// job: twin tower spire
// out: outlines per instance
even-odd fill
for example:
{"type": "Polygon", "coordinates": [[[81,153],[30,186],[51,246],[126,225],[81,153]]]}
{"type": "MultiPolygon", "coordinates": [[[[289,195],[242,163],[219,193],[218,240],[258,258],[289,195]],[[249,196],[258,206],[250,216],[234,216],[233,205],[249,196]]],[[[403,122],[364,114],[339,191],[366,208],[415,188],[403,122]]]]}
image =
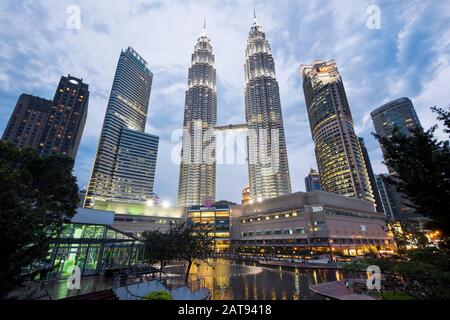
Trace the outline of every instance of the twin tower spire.
{"type": "MultiPolygon", "coordinates": [[[[254,20],[250,32],[246,50],[245,73],[245,110],[247,129],[247,151],[250,193],[251,200],[255,202],[291,193],[291,188],[278,83],[275,74],[275,67],[269,44],[256,19],[256,12],[254,9],[254,20]]],[[[204,19],[202,35],[198,40],[193,53],[188,75],[188,88],[186,92],[184,112],[183,132],[178,197],[178,205],[183,207],[200,206],[211,206],[216,200],[216,140],[215,133],[217,122],[217,105],[216,72],[212,47],[206,31],[206,19],[204,19]]]]}

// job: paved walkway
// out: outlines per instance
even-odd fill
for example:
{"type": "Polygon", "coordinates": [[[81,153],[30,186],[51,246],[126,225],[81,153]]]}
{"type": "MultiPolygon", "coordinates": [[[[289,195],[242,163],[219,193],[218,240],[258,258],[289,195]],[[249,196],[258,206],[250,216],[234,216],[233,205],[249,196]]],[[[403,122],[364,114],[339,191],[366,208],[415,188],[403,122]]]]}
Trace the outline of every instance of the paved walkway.
{"type": "Polygon", "coordinates": [[[365,294],[361,294],[353,293],[352,288],[349,292],[345,286],[345,281],[333,281],[335,282],[330,282],[311,286],[310,289],[314,292],[318,294],[332,299],[341,300],[377,300],[365,294]]]}

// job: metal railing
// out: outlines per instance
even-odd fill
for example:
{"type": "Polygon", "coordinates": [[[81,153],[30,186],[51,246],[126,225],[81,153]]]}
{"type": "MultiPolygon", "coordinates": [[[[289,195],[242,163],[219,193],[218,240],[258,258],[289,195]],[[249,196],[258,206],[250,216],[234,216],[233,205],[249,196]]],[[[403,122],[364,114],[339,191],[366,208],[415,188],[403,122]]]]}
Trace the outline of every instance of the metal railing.
{"type": "MultiPolygon", "coordinates": [[[[127,286],[129,284],[134,284],[143,282],[148,281],[150,276],[153,280],[159,277],[160,271],[153,267],[131,267],[124,269],[120,270],[114,273],[113,278],[113,288],[115,289],[121,287],[127,286]]],[[[161,277],[166,277],[166,273],[162,270],[161,277]]]]}

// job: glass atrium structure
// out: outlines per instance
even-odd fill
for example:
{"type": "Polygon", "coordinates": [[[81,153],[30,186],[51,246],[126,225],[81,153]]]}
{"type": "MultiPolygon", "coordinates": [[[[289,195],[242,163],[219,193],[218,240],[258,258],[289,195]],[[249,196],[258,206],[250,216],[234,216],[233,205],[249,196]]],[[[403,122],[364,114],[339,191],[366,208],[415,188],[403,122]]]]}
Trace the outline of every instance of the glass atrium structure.
{"type": "Polygon", "coordinates": [[[131,236],[125,234],[109,226],[103,225],[76,223],[70,223],[65,225],[60,237],[56,238],[51,245],[48,258],[53,267],[48,276],[48,279],[66,277],[72,275],[76,267],[80,267],[81,276],[94,275],[101,273],[109,269],[114,269],[127,267],[141,262],[143,257],[143,244],[137,239],[131,236]]]}

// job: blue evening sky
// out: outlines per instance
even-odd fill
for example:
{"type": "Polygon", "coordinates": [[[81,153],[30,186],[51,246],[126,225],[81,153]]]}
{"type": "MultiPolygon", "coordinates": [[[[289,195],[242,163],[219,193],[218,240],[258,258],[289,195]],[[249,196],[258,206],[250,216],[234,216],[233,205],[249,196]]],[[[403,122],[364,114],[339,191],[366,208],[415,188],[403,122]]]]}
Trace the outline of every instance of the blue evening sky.
{"type": "MultiPolygon", "coordinates": [[[[190,56],[206,16],[208,33],[213,43],[218,79],[218,124],[244,123],[244,52],[255,5],[258,18],[272,46],[280,89],[293,191],[304,191],[304,177],[316,164],[299,71],[300,64],[310,63],[317,59],[335,59],[343,78],[358,134],[366,139],[375,173],[386,172],[378,144],[371,135],[374,130],[369,114],[375,108],[390,100],[405,96],[412,98],[424,128],[435,124],[435,118],[428,107],[450,105],[450,2],[438,0],[422,1],[335,0],[331,1],[302,0],[239,1],[235,0],[205,1],[69,0],[1,0],[0,5],[0,134],[4,130],[19,95],[25,93],[52,98],[60,76],[70,74],[82,78],[90,87],[89,115],[76,161],[75,171],[80,187],[87,184],[95,153],[117,62],[121,49],[132,46],[149,62],[154,78],[146,131],[161,136],[156,175],[155,192],[165,200],[176,201],[179,168],[171,159],[173,148],[179,143],[171,140],[172,132],[182,126],[184,102],[190,56]],[[377,5],[381,10],[381,29],[369,29],[366,24],[368,18],[367,7],[377,5]],[[80,7],[81,29],[67,28],[68,10],[72,4],[80,7]]],[[[218,165],[217,184],[217,198],[240,202],[242,189],[247,183],[247,165],[218,165]]]]}

